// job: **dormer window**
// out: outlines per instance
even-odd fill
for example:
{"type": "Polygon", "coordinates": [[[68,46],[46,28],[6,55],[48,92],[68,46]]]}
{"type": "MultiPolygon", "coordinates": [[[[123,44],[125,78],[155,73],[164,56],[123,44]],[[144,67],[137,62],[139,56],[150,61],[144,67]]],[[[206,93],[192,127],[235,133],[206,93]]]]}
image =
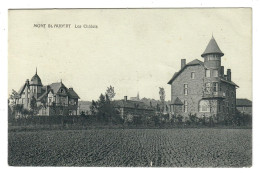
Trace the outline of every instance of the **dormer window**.
{"type": "Polygon", "coordinates": [[[61,89],[60,92],[63,93],[63,89],[61,89]]]}

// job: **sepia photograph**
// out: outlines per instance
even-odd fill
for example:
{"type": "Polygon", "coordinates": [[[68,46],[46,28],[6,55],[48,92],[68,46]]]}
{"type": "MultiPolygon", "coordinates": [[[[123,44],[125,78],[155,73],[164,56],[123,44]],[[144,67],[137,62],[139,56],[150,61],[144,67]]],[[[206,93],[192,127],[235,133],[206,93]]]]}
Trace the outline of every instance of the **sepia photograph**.
{"type": "Polygon", "coordinates": [[[136,167],[233,168],[252,167],[252,119],[253,115],[252,74],[252,8],[123,8],[119,9],[105,8],[93,9],[8,9],[8,165],[18,167],[62,167],[136,167]]]}

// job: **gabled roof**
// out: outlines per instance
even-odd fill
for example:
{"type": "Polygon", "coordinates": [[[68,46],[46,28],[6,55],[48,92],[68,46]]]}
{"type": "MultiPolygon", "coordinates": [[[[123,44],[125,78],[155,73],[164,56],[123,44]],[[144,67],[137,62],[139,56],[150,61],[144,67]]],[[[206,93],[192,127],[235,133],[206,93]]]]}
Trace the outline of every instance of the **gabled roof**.
{"type": "Polygon", "coordinates": [[[238,106],[244,106],[251,107],[252,105],[252,101],[251,101],[247,99],[236,99],[236,106],[240,107],[238,106]]]}
{"type": "Polygon", "coordinates": [[[19,88],[18,94],[21,95],[27,85],[27,83],[25,83],[25,85],[24,83],[20,89],[19,88]]]}
{"type": "Polygon", "coordinates": [[[53,90],[54,94],[58,94],[57,93],[61,87],[63,87],[67,89],[63,83],[61,82],[56,82],[58,83],[53,83],[49,85],[52,90],[53,90]]]}
{"type": "Polygon", "coordinates": [[[80,98],[75,91],[71,88],[69,88],[68,92],[70,97],[73,98],[75,98],[80,99],[80,98]]]}
{"type": "Polygon", "coordinates": [[[116,100],[114,101],[113,102],[113,103],[115,107],[124,108],[139,109],[153,110],[152,108],[145,105],[146,104],[140,101],[126,100],[128,101],[122,100],[116,100]]]}
{"type": "Polygon", "coordinates": [[[47,96],[50,90],[51,89],[47,86],[43,86],[42,89],[42,95],[39,96],[37,100],[41,100],[46,96],[47,96]]]}
{"type": "Polygon", "coordinates": [[[182,101],[177,97],[173,103],[173,105],[183,105],[182,101]]]}
{"type": "Polygon", "coordinates": [[[238,87],[240,87],[238,85],[231,81],[229,81],[223,78],[220,78],[221,81],[235,86],[238,87]]]}
{"type": "Polygon", "coordinates": [[[198,65],[204,66],[204,63],[201,61],[197,59],[196,59],[192,61],[187,64],[181,69],[177,72],[175,72],[173,76],[169,82],[166,84],[171,84],[176,78],[187,66],[191,66],[198,65]]]}
{"type": "Polygon", "coordinates": [[[207,55],[207,54],[211,54],[215,53],[213,54],[218,54],[222,56],[225,54],[220,50],[220,49],[216,41],[213,36],[212,37],[207,46],[204,52],[201,56],[203,57],[207,55]]]}
{"type": "Polygon", "coordinates": [[[204,63],[203,62],[197,59],[195,59],[192,61],[185,65],[188,65],[186,66],[198,65],[202,65],[203,67],[204,63]]]}

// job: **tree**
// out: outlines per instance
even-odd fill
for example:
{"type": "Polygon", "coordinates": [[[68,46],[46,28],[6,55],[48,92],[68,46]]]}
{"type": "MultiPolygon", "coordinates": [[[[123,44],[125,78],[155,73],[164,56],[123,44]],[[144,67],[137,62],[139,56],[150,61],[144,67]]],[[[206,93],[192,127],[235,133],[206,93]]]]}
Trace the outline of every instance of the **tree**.
{"type": "Polygon", "coordinates": [[[13,105],[13,110],[15,115],[22,115],[23,107],[23,105],[21,104],[15,104],[17,105],[13,105]]]}
{"type": "Polygon", "coordinates": [[[12,92],[9,97],[9,103],[12,107],[13,106],[15,105],[15,101],[16,97],[18,94],[15,90],[12,89],[12,92]]]}
{"type": "Polygon", "coordinates": [[[164,105],[165,101],[165,91],[163,87],[159,87],[159,94],[161,103],[164,105]]]}
{"type": "Polygon", "coordinates": [[[93,116],[95,116],[97,113],[97,103],[93,100],[92,99],[92,103],[90,107],[90,111],[93,116]]]}
{"type": "Polygon", "coordinates": [[[164,112],[165,108],[165,91],[163,87],[159,87],[159,93],[161,104],[161,108],[162,106],[161,111],[162,112],[164,112]]]}
{"type": "Polygon", "coordinates": [[[38,113],[38,109],[36,100],[34,96],[33,95],[30,101],[30,110],[32,113],[32,115],[36,115],[38,113]]]}
{"type": "Polygon", "coordinates": [[[116,94],[114,91],[114,86],[113,88],[110,84],[109,88],[108,86],[105,94],[108,96],[108,97],[110,101],[113,99],[116,94]]]}

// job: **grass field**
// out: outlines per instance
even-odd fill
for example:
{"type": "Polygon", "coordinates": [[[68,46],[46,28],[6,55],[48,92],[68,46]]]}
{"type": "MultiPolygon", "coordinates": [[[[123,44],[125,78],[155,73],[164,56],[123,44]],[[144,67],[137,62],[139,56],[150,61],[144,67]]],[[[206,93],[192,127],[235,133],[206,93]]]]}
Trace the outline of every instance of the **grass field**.
{"type": "Polygon", "coordinates": [[[116,167],[118,166],[159,167],[248,167],[252,165],[252,133],[251,129],[104,129],[96,130],[71,130],[51,131],[29,132],[9,132],[9,138],[8,159],[9,165],[16,166],[109,166],[116,167]]]}

